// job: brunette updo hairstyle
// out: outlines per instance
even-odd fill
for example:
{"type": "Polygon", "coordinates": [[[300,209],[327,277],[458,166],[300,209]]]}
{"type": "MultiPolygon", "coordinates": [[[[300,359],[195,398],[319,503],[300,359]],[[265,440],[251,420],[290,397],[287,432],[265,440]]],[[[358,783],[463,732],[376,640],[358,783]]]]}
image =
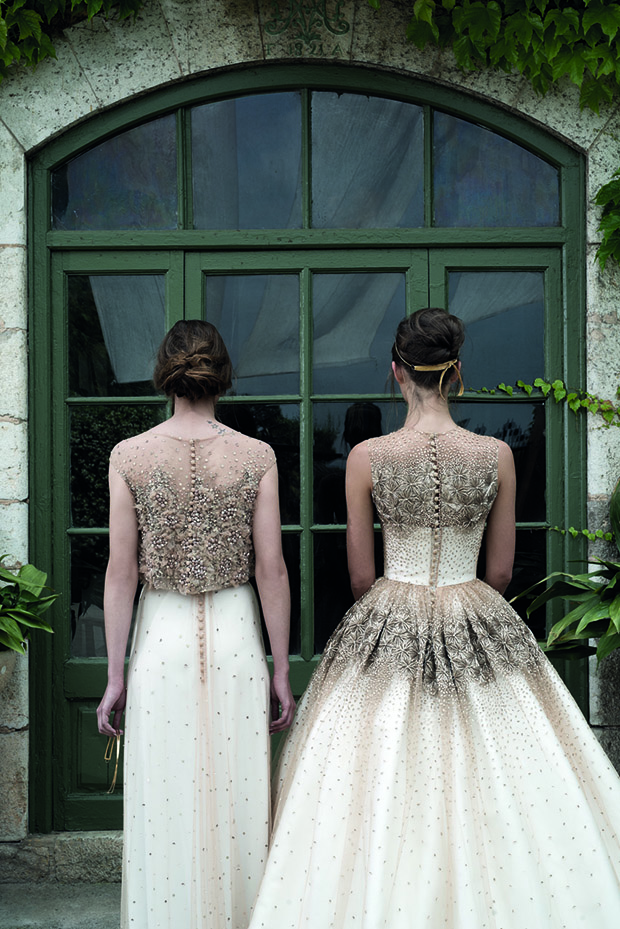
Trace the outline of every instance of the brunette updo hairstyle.
{"type": "Polygon", "coordinates": [[[153,378],[154,385],[169,397],[174,395],[194,401],[223,394],[232,385],[232,366],[228,352],[219,332],[211,323],[196,319],[179,321],[169,330],[159,348],[153,378]]]}
{"type": "MultiPolygon", "coordinates": [[[[413,383],[424,389],[437,389],[443,371],[415,371],[410,365],[432,365],[458,359],[465,335],[462,320],[441,308],[423,308],[402,320],[398,325],[392,353],[392,360],[404,370],[413,383]]],[[[442,394],[447,395],[449,379],[452,369],[448,369],[442,385],[442,394]]]]}

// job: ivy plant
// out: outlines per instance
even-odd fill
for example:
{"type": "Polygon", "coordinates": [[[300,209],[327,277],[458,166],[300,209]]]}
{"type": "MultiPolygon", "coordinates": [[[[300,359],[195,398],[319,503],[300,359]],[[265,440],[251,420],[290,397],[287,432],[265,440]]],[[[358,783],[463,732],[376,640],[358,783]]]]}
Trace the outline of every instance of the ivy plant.
{"type": "Polygon", "coordinates": [[[110,16],[115,15],[122,19],[136,15],[147,0],[0,0],[0,80],[7,75],[10,67],[19,63],[34,66],[46,58],[56,56],[53,40],[64,29],[84,19],[90,20],[96,15],[110,16]]]}

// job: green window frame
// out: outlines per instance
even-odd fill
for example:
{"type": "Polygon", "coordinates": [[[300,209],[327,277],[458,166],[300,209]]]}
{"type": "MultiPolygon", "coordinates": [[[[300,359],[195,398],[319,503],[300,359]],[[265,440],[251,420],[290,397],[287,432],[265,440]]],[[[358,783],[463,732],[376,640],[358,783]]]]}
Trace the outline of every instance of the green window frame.
{"type": "MultiPolygon", "coordinates": [[[[36,672],[31,679],[33,710],[31,823],[34,830],[117,827],[120,823],[120,797],[102,793],[101,741],[94,726],[94,710],[105,685],[105,664],[98,657],[72,658],[67,618],[70,599],[69,552],[70,539],[106,535],[106,526],[72,527],[70,523],[70,415],[76,409],[134,405],[165,409],[161,399],[151,397],[75,398],[68,393],[67,281],[72,274],[164,273],[166,284],[166,324],[204,311],[204,280],[209,274],[295,273],[300,281],[300,393],[250,398],[253,403],[300,404],[300,522],[285,524],[284,533],[300,537],[300,650],[291,662],[294,691],[300,693],[317,661],[313,624],[313,537],[344,533],[343,523],[315,523],[312,505],[314,408],[317,403],[388,402],[388,392],[331,394],[312,392],[312,274],[384,272],[404,274],[407,312],[423,305],[448,305],[448,275],[453,271],[501,269],[538,270],[544,275],[546,372],[579,386],[584,381],[584,169],[581,155],[537,127],[490,105],[423,82],[400,76],[334,66],[267,66],[248,73],[221,74],[162,90],[102,114],[63,134],[38,153],[30,164],[30,214],[31,480],[30,536],[32,560],[46,569],[61,597],[55,611],[56,636],[32,642],[36,672]],[[431,169],[432,139],[425,140],[425,226],[413,229],[309,229],[309,126],[305,116],[302,130],[305,228],[281,230],[196,230],[191,228],[191,152],[188,108],[199,103],[243,94],[300,88],[305,102],[312,88],[367,93],[437,108],[488,127],[530,149],[560,168],[561,224],[552,227],[451,229],[432,226],[431,169]],[[56,166],[117,132],[169,112],[177,113],[179,228],[175,230],[60,231],[51,228],[50,174],[56,166]]],[[[545,525],[582,525],[585,506],[585,438],[582,428],[564,412],[533,394],[533,402],[545,405],[547,417],[547,519],[520,527],[539,531],[545,525]]],[[[576,555],[563,536],[546,532],[547,558],[557,568],[576,555]]],[[[584,709],[587,703],[587,679],[584,669],[568,666],[560,669],[584,709]]],[[[532,398],[490,396],[468,391],[465,400],[475,404],[532,402],[532,398]]],[[[233,397],[221,403],[233,407],[249,398],[233,397]]]]}

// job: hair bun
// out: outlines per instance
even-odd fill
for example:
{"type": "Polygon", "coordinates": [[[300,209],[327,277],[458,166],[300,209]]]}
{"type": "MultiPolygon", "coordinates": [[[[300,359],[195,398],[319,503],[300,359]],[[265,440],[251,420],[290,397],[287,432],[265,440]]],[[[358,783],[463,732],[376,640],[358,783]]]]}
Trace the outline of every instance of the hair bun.
{"type": "Polygon", "coordinates": [[[160,347],[153,379],[156,387],[164,391],[167,396],[186,397],[193,400],[220,395],[230,388],[232,381],[232,365],[225,345],[218,331],[212,324],[198,320],[187,320],[176,323],[165,337],[160,347]]]}

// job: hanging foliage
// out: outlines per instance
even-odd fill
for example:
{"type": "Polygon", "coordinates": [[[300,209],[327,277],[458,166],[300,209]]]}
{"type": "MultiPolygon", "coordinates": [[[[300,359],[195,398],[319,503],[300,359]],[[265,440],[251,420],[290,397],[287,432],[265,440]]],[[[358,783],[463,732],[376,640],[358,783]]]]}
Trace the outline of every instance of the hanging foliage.
{"type": "Polygon", "coordinates": [[[122,19],[136,15],[146,0],[0,0],[0,79],[6,76],[11,65],[20,63],[35,66],[47,57],[56,57],[53,40],[63,29],[96,15],[110,16],[115,15],[122,19]]]}

